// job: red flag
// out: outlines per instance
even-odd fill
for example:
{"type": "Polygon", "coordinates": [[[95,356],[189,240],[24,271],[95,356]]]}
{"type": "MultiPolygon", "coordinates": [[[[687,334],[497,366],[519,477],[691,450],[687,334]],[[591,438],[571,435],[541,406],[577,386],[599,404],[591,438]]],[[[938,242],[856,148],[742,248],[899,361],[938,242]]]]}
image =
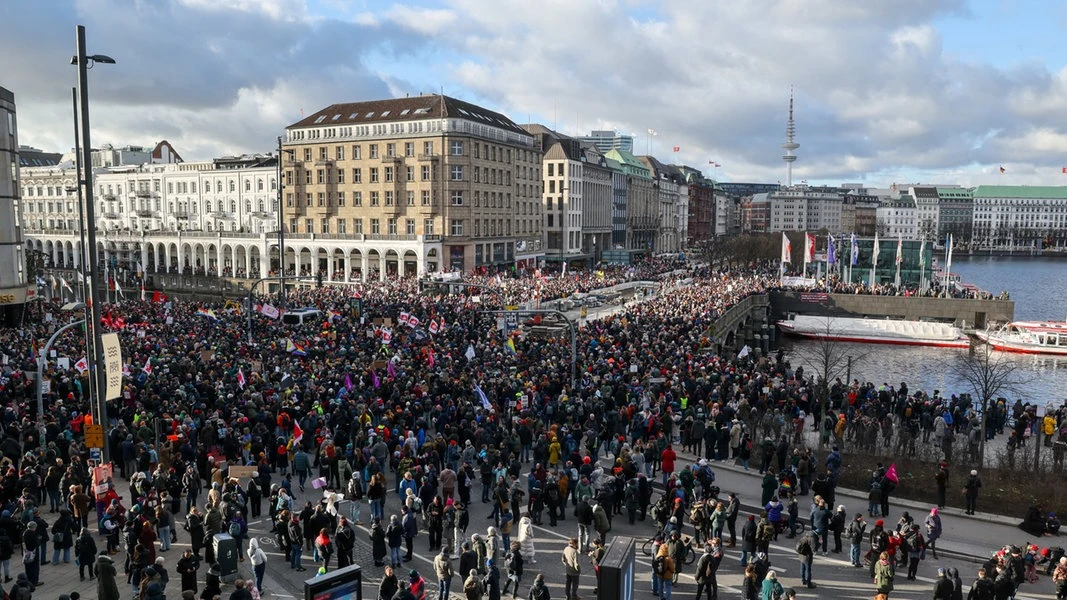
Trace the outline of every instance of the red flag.
{"type": "Polygon", "coordinates": [[[293,438],[294,444],[299,443],[303,436],[303,432],[298,423],[294,419],[293,424],[293,438]]]}
{"type": "Polygon", "coordinates": [[[1006,171],[1005,167],[1001,166],[1000,165],[999,171],[1000,169],[1000,173],[1005,173],[1006,171]]]}
{"type": "Polygon", "coordinates": [[[1062,167],[1062,173],[1067,173],[1067,167],[1062,167]]]}
{"type": "Polygon", "coordinates": [[[161,303],[165,300],[163,300],[163,295],[162,293],[158,291],[154,291],[152,297],[152,302],[157,303],[161,303]]]}
{"type": "Polygon", "coordinates": [[[674,146],[673,149],[674,152],[678,152],[680,151],[680,147],[678,146],[674,146]]]}

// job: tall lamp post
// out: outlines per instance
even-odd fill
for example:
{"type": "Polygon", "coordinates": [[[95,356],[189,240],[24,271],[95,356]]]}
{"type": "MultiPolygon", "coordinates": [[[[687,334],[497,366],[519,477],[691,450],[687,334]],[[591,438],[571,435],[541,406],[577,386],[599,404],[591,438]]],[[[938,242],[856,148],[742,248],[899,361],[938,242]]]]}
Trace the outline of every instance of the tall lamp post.
{"type": "MultiPolygon", "coordinates": [[[[93,63],[114,64],[115,60],[105,55],[86,55],[85,27],[79,24],[76,28],[76,55],[72,57],[71,64],[77,66],[78,72],[77,92],[80,115],[82,165],[84,169],[84,177],[80,182],[84,188],[84,195],[88,264],[87,280],[88,330],[91,336],[91,349],[96,361],[91,363],[92,414],[95,423],[104,424],[107,416],[106,386],[101,337],[99,304],[96,300],[98,269],[98,256],[96,244],[96,225],[93,193],[88,91],[88,70],[93,63]]],[[[103,458],[105,462],[109,460],[108,446],[104,443],[103,458]]]]}

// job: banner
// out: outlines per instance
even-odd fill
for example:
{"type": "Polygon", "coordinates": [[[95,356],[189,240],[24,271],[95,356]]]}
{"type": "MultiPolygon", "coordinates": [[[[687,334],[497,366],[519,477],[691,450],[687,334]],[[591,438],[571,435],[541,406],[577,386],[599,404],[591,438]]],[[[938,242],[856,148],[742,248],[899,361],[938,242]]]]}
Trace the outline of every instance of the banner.
{"type": "Polygon", "coordinates": [[[817,285],[817,280],[814,278],[807,278],[796,276],[789,276],[781,278],[781,284],[786,287],[800,287],[813,286],[817,285]]]}
{"type": "Polygon", "coordinates": [[[278,319],[280,315],[279,310],[271,305],[267,304],[263,304],[260,310],[261,314],[270,318],[274,319],[278,319]]]}
{"type": "Polygon", "coordinates": [[[101,341],[103,350],[106,387],[105,400],[111,400],[119,398],[121,394],[122,372],[122,354],[118,336],[115,332],[101,335],[101,341]]]}

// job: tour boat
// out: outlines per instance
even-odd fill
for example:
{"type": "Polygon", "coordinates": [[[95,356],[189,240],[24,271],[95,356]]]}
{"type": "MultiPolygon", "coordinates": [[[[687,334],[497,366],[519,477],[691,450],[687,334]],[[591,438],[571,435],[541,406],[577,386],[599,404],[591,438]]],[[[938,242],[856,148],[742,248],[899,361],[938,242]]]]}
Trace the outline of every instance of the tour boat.
{"type": "Polygon", "coordinates": [[[959,328],[949,323],[925,322],[920,321],[843,317],[826,317],[806,315],[795,315],[789,319],[776,322],[778,327],[787,334],[814,339],[848,342],[927,346],[954,348],[969,348],[970,341],[959,328]]]}
{"type": "Polygon", "coordinates": [[[1057,355],[1067,356],[1067,321],[1015,321],[994,330],[975,331],[975,336],[996,350],[1001,351],[1019,353],[1057,355]]]}

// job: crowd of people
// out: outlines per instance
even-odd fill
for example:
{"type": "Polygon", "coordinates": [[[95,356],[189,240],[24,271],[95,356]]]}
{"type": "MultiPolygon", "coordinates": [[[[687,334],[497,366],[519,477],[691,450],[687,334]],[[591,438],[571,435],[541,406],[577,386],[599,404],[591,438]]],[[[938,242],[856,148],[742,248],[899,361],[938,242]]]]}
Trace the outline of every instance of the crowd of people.
{"type": "MultiPolygon", "coordinates": [[[[447,598],[455,572],[469,600],[519,594],[524,568],[537,563],[533,525],[555,524],[574,506],[578,529],[561,558],[567,578],[567,600],[575,600],[585,555],[597,565],[613,518],[644,519],[650,512],[663,538],[655,547],[653,589],[666,600],[684,563],[682,533],[698,529],[704,553],[697,562],[697,582],[714,598],[723,547],[736,545],[737,496],[718,503],[708,460],[758,461],[768,516],[751,516],[739,528],[747,583],[751,571],[754,589],[776,591],[765,528],[795,531],[798,496],[815,495],[810,518],[818,537],[796,551],[809,557],[826,548],[828,530],[853,544],[862,514],[844,523],[833,501],[841,455],[835,451],[821,461],[795,437],[807,414],[835,424],[826,430],[844,448],[848,424],[889,417],[897,429],[927,428],[926,414],[936,438],[967,430],[967,399],[933,397],[867,384],[835,385],[831,411],[822,416],[811,379],[781,356],[719,354],[712,324],[735,303],[778,285],[777,274],[767,270],[723,271],[690,267],[684,286],[674,286],[680,264],[653,260],[634,267],[555,275],[473,276],[466,281],[503,291],[503,298],[451,296],[408,280],[289,292],[286,304],[320,309],[323,321],[295,327],[256,313],[249,336],[242,308],[210,303],[131,301],[103,308],[106,325],[119,333],[127,368],[120,399],[108,405],[106,445],[115,471],[112,480],[97,481],[83,435],[88,413],[88,375],[76,363],[84,353],[84,337],[77,329],[60,336],[49,359],[45,415],[37,415],[31,372],[41,344],[63,316],[56,305],[43,308],[54,317],[0,333],[5,398],[2,422],[0,560],[6,578],[14,548],[24,553],[18,588],[41,585],[41,566],[74,556],[84,577],[96,580],[100,600],[120,598],[119,565],[131,592],[142,600],[160,599],[171,580],[165,555],[178,536],[188,535],[192,546],[174,565],[183,596],[212,599],[222,594],[211,538],[223,532],[236,539],[249,572],[233,592],[238,600],[260,594],[268,560],[247,522],[266,514],[289,569],[303,572],[306,552],[321,574],[352,564],[358,527],[367,524],[375,565],[382,568],[381,600],[424,600],[427,580],[414,568],[403,573],[419,533],[427,534],[441,600],[447,598]],[[576,346],[577,381],[569,380],[570,347],[550,337],[503,335],[479,309],[590,290],[632,280],[662,280],[657,293],[579,329],[576,346]],[[471,501],[493,504],[493,527],[468,535],[471,501]],[[295,505],[293,489],[321,489],[322,501],[295,505]],[[701,464],[681,465],[674,446],[705,456],[701,464]],[[122,498],[114,481],[129,480],[130,497],[122,498]],[[363,301],[358,316],[350,308],[354,293],[363,301]],[[55,517],[50,524],[42,516],[46,501],[55,517]],[[230,466],[254,467],[232,477],[230,466]]],[[[911,555],[923,527],[903,522],[892,533],[877,521],[890,561],[911,555]]],[[[549,600],[540,574],[521,595],[549,600]]],[[[870,561],[872,578],[882,571],[880,558],[870,561]]],[[[871,475],[882,487],[888,473],[871,475]]],[[[803,583],[812,583],[809,559],[803,583]]]]}

